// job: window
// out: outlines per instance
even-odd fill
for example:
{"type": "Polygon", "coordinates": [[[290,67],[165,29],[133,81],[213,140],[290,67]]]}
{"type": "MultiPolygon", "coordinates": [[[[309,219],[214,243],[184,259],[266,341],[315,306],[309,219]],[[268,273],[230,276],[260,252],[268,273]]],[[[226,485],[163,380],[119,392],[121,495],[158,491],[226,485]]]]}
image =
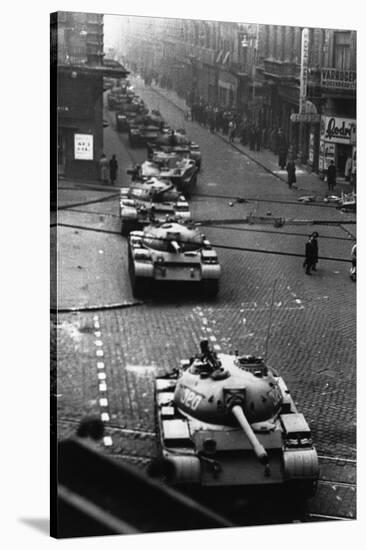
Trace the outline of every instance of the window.
{"type": "Polygon", "coordinates": [[[334,32],[334,67],[338,69],[351,69],[351,54],[350,45],[351,37],[350,32],[334,32]]]}

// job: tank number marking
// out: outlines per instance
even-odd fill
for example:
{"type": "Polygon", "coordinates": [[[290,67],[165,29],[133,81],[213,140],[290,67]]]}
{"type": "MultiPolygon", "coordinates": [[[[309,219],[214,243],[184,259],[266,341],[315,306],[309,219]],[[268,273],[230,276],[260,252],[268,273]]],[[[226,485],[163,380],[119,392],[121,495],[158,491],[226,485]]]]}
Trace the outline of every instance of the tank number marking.
{"type": "Polygon", "coordinates": [[[182,392],[182,403],[193,410],[195,410],[198,406],[202,399],[202,396],[197,394],[189,389],[185,388],[182,392]]]}

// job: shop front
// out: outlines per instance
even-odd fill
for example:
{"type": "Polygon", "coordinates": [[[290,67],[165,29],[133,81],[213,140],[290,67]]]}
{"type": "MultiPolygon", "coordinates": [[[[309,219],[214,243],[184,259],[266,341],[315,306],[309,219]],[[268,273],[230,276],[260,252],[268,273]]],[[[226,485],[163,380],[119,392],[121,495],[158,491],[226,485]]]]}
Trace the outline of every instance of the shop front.
{"type": "Polygon", "coordinates": [[[356,144],[355,140],[356,132],[356,119],[331,116],[321,116],[320,133],[319,156],[319,172],[324,173],[327,169],[331,160],[334,161],[337,171],[337,177],[348,177],[346,173],[346,167],[350,165],[350,161],[347,162],[348,159],[352,159],[353,151],[356,144]]]}
{"type": "Polygon", "coordinates": [[[220,107],[233,108],[236,106],[237,100],[238,84],[238,80],[236,76],[227,71],[220,70],[218,80],[218,99],[220,107]]]}

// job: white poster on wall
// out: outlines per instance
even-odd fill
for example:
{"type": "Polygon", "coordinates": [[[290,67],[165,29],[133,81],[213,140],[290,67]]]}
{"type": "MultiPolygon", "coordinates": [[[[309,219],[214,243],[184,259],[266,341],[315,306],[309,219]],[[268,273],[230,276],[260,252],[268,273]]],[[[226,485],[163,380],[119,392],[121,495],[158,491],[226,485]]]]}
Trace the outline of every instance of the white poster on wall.
{"type": "Polygon", "coordinates": [[[93,160],[93,135],[89,134],[74,134],[74,156],[75,160],[93,160]]]}

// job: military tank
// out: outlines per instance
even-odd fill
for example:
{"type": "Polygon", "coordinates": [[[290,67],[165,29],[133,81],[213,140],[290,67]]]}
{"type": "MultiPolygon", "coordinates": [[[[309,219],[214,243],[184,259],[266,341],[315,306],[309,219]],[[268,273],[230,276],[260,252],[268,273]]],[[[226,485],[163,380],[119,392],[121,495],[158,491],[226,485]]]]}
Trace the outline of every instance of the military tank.
{"type": "Polygon", "coordinates": [[[165,123],[161,116],[150,114],[136,116],[129,124],[129,143],[131,147],[140,146],[145,144],[149,141],[155,141],[162,133],[162,129],[165,123]]]}
{"type": "Polygon", "coordinates": [[[129,236],[128,243],[128,253],[129,271],[133,293],[136,297],[147,293],[152,290],[153,285],[172,283],[176,285],[190,285],[201,289],[204,294],[210,296],[216,295],[219,289],[219,280],[221,273],[221,269],[216,252],[212,247],[210,243],[194,224],[170,221],[162,224],[152,224],[147,226],[141,231],[132,231],[129,236]]]}
{"type": "Polygon", "coordinates": [[[164,222],[168,219],[177,221],[179,220],[186,221],[191,219],[191,215],[188,203],[183,195],[170,182],[153,177],[145,181],[137,182],[129,187],[121,188],[120,203],[121,233],[126,237],[133,229],[138,229],[152,222],[164,222]]]}
{"type": "Polygon", "coordinates": [[[160,450],[160,457],[150,465],[150,473],[161,476],[172,485],[184,487],[230,488],[275,485],[294,490],[297,496],[311,497],[316,490],[319,473],[318,457],[312,442],[310,429],[303,415],[297,409],[283,378],[267,366],[261,358],[249,355],[218,353],[211,350],[207,340],[201,340],[199,355],[184,362],[169,375],[157,378],[155,390],[160,450]]]}
{"type": "Polygon", "coordinates": [[[195,142],[190,140],[186,135],[184,129],[178,129],[178,130],[167,132],[159,137],[153,142],[148,141],[147,146],[147,154],[149,160],[153,160],[154,155],[159,152],[170,153],[176,153],[181,155],[185,154],[189,158],[194,160],[199,171],[201,167],[202,157],[199,145],[195,142]]]}
{"type": "Polygon", "coordinates": [[[173,184],[175,184],[180,191],[188,196],[192,191],[197,182],[198,168],[195,161],[189,157],[188,153],[179,153],[175,152],[167,153],[163,151],[159,151],[153,154],[152,161],[146,161],[146,167],[156,166],[159,170],[160,177],[167,178],[171,180],[173,184]]]}

